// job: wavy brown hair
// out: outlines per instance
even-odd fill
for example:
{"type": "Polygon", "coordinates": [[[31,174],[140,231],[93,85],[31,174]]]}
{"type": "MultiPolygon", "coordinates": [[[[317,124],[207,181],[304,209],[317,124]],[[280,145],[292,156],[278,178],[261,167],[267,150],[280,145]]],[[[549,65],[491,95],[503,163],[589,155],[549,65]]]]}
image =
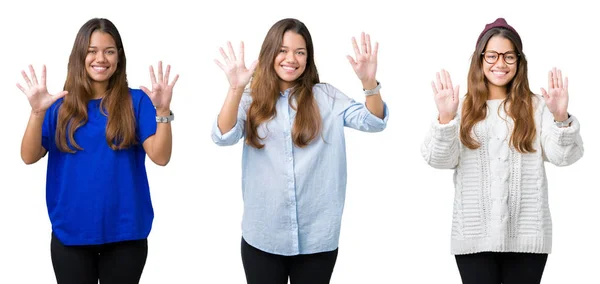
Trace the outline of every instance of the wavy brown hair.
{"type": "Polygon", "coordinates": [[[121,37],[115,25],[110,20],[99,18],[94,18],[85,23],[78,32],[69,58],[67,76],[64,88],[68,93],[64,98],[58,112],[58,120],[56,130],[56,144],[61,151],[73,153],[76,151],[72,147],[78,150],[83,150],[75,141],[74,134],[78,128],[87,123],[88,117],[87,108],[88,102],[94,97],[91,80],[87,73],[85,63],[92,33],[96,31],[100,31],[111,35],[115,42],[118,53],[118,61],[116,70],[110,78],[106,92],[100,104],[101,112],[108,117],[106,129],[106,141],[113,150],[125,149],[136,143],[135,121],[132,102],[130,97],[126,73],[126,59],[121,37]]]}
{"type": "Polygon", "coordinates": [[[468,77],[468,90],[464,100],[461,115],[460,138],[461,142],[467,147],[471,149],[476,149],[481,145],[471,134],[473,127],[479,122],[485,119],[487,112],[486,104],[488,96],[487,80],[482,69],[483,61],[482,55],[489,39],[495,36],[500,36],[511,41],[516,50],[519,55],[517,69],[515,76],[507,86],[508,93],[507,97],[503,103],[506,113],[510,116],[514,123],[514,127],[510,140],[510,144],[518,151],[522,153],[530,153],[535,152],[533,144],[536,134],[536,128],[534,118],[534,93],[530,90],[527,75],[527,61],[519,45],[514,43],[520,42],[518,36],[513,32],[507,29],[499,28],[494,28],[484,34],[482,38],[477,45],[472,57],[468,77]]]}
{"type": "Polygon", "coordinates": [[[291,91],[289,98],[289,105],[297,111],[292,130],[292,136],[294,144],[299,147],[305,147],[318,136],[321,130],[321,119],[318,107],[313,95],[313,86],[320,82],[314,59],[313,45],[311,36],[306,26],[300,20],[287,18],[279,21],[272,26],[265,37],[260,51],[258,65],[252,79],[251,90],[252,102],[248,110],[246,126],[246,143],[253,147],[260,149],[265,146],[259,142],[266,137],[259,137],[258,132],[259,125],[272,119],[276,114],[276,103],[280,95],[279,78],[274,69],[274,61],[282,45],[284,32],[291,31],[300,35],[305,39],[307,53],[306,67],[303,73],[297,80],[291,91]],[[292,104],[295,97],[296,104],[292,104]]]}

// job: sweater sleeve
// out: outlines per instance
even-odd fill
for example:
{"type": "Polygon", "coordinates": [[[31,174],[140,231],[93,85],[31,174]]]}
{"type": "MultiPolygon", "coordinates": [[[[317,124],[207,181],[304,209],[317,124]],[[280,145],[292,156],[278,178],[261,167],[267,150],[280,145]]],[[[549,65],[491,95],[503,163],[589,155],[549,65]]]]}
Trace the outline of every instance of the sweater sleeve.
{"type": "Polygon", "coordinates": [[[429,165],[435,168],[442,169],[453,169],[458,165],[459,153],[459,145],[460,141],[458,136],[459,122],[459,115],[457,114],[453,120],[446,124],[440,124],[437,119],[432,123],[430,128],[421,147],[422,156],[429,165]]]}
{"type": "Polygon", "coordinates": [[[557,166],[567,166],[572,164],[579,160],[583,155],[584,149],[582,139],[580,135],[580,125],[577,119],[573,116],[573,121],[569,127],[561,128],[555,125],[553,116],[544,104],[542,112],[541,133],[541,143],[544,159],[545,160],[557,166]]]}

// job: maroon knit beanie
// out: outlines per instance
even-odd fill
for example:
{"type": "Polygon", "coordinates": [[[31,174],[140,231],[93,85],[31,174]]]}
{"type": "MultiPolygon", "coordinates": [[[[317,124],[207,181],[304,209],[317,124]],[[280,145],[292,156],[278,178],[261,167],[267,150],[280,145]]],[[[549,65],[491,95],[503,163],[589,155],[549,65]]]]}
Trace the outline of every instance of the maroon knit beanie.
{"type": "Polygon", "coordinates": [[[484,29],[480,34],[477,40],[476,46],[477,46],[483,37],[485,33],[494,28],[502,28],[507,29],[511,31],[515,34],[517,38],[517,42],[513,43],[516,45],[517,50],[521,51],[522,49],[522,42],[520,37],[516,30],[511,26],[509,25],[508,24],[504,18],[498,18],[492,23],[487,24],[484,29]]]}

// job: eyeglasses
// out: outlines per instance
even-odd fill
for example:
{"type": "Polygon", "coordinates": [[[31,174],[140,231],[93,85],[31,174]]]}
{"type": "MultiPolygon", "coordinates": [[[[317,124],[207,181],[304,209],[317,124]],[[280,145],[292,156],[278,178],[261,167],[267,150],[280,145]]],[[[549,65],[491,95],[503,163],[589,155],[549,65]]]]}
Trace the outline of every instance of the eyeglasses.
{"type": "Polygon", "coordinates": [[[489,50],[484,52],[483,51],[482,55],[484,59],[487,63],[492,64],[496,63],[501,55],[502,55],[503,59],[506,64],[513,64],[517,62],[518,58],[520,55],[513,51],[511,51],[503,53],[499,53],[495,51],[491,50],[489,50]]]}

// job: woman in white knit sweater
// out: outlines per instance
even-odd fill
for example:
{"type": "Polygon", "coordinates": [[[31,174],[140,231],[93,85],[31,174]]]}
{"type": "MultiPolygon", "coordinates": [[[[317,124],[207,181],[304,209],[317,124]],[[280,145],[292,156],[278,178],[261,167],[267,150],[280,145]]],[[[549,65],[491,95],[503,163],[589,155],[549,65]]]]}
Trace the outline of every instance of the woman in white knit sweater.
{"type": "Polygon", "coordinates": [[[469,70],[467,92],[459,107],[459,88],[453,86],[449,73],[444,70],[437,74],[436,82],[431,82],[439,115],[438,120],[433,123],[422,146],[422,154],[428,164],[435,168],[454,169],[455,200],[453,214],[451,251],[455,256],[462,280],[464,284],[510,283],[540,283],[548,255],[551,251],[552,233],[552,224],[548,205],[547,182],[544,166],[545,160],[557,166],[571,165],[583,156],[583,146],[577,119],[567,112],[568,100],[568,80],[555,68],[548,73],[548,89],[541,89],[541,97],[531,92],[527,77],[527,62],[522,50],[522,41],[515,29],[500,18],[485,27],[478,39],[469,70]]]}

